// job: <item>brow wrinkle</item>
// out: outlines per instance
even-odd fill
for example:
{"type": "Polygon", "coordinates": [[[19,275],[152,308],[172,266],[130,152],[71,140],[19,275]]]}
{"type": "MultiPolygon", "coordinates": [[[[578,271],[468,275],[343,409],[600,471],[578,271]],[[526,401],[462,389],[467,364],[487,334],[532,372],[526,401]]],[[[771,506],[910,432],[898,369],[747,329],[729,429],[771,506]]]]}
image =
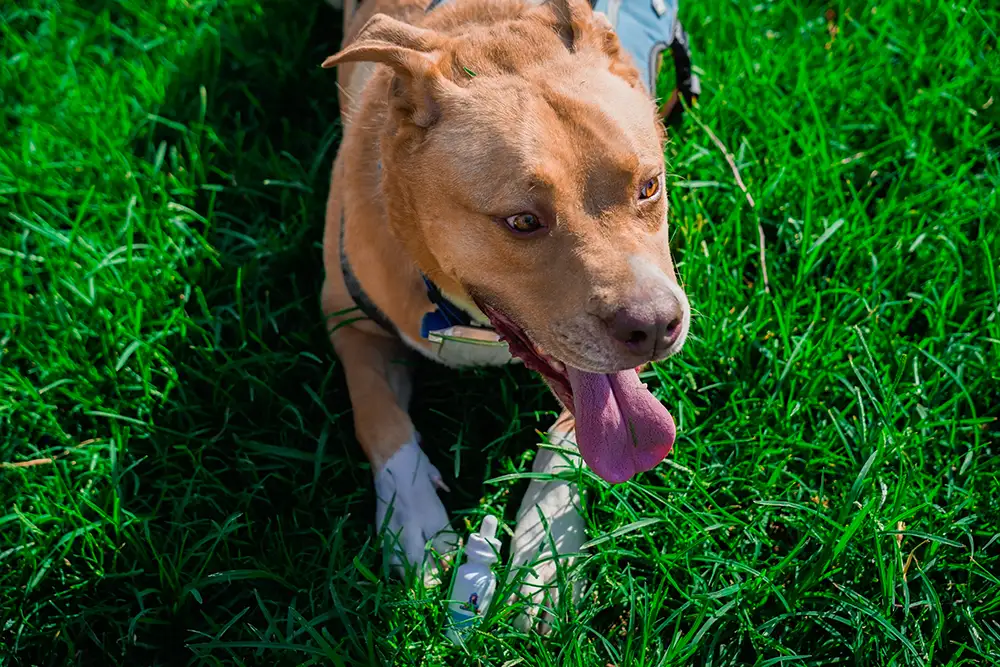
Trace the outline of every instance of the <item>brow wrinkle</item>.
{"type": "Polygon", "coordinates": [[[637,185],[637,175],[641,162],[634,148],[634,140],[615,120],[606,110],[595,104],[569,96],[548,86],[544,92],[544,100],[561,122],[576,149],[575,161],[580,167],[578,178],[582,185],[582,204],[588,216],[599,217],[613,207],[628,204],[637,185]]]}

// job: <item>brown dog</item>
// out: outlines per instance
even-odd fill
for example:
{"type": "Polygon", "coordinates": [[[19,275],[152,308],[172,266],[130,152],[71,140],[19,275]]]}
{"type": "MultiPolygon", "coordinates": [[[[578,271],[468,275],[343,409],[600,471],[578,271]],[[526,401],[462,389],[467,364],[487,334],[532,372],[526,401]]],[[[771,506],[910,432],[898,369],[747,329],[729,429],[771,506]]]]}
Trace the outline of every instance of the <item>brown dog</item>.
{"type": "MultiPolygon", "coordinates": [[[[365,0],[345,30],[344,48],[323,64],[338,67],[345,135],[334,165],[326,216],[323,306],[331,327],[333,345],[345,369],[358,438],[374,469],[379,523],[400,539],[394,563],[422,564],[428,543],[442,553],[455,540],[436,490],[446,486],[425,457],[407,411],[411,388],[407,367],[396,362],[408,348],[449,364],[504,362],[508,351],[543,376],[566,410],[554,428],[568,455],[539,452],[534,470],[552,472],[578,461],[573,435],[585,463],[606,481],[621,482],[658,464],[673,446],[672,418],[640,383],[635,367],[677,353],[687,336],[690,306],[675,277],[668,241],[662,126],[655,106],[607,21],[584,0],[555,0],[539,6],[525,0],[453,0],[427,13],[425,0],[365,0]],[[455,332],[484,345],[449,341],[455,332]]],[[[548,545],[538,514],[544,514],[558,552],[576,552],[584,540],[576,490],[565,481],[534,481],[522,505],[513,546],[515,564],[527,563],[548,545]]],[[[527,582],[534,600],[555,575],[553,559],[527,582]]]]}

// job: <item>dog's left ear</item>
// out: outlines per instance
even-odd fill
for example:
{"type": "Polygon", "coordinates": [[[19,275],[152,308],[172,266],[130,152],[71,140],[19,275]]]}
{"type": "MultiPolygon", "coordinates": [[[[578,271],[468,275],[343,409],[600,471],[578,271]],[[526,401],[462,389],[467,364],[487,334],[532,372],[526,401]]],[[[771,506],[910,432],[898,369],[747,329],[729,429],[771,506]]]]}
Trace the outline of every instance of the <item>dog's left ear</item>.
{"type": "Polygon", "coordinates": [[[611,60],[610,71],[625,80],[635,88],[641,87],[640,74],[622,47],[611,23],[604,14],[594,11],[588,0],[549,0],[548,4],[553,12],[557,22],[557,31],[570,51],[578,51],[590,48],[601,52],[611,60]]]}
{"type": "Polygon", "coordinates": [[[327,68],[350,62],[372,62],[388,65],[394,72],[389,101],[391,111],[401,120],[408,121],[421,128],[429,128],[439,117],[441,98],[451,93],[460,93],[459,87],[444,75],[443,63],[447,36],[403,22],[383,14],[376,14],[370,19],[347,47],[324,61],[322,67],[327,68]]]}

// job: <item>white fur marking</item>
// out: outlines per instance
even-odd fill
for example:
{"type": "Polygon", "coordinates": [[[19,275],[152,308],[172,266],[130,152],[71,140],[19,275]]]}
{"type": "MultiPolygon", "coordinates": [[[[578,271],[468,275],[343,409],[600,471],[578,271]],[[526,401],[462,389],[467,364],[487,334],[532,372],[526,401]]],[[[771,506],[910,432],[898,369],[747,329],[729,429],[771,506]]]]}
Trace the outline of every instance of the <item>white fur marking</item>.
{"type": "Polygon", "coordinates": [[[376,527],[379,531],[385,526],[385,537],[390,543],[390,563],[395,574],[401,576],[407,565],[419,568],[426,564],[424,571],[425,586],[438,583],[437,568],[427,551],[427,543],[439,554],[449,554],[458,544],[457,536],[450,530],[448,515],[437,494],[438,489],[447,489],[440,473],[414,441],[402,446],[374,476],[376,499],[376,527]]]}
{"type": "MultiPolygon", "coordinates": [[[[560,570],[566,572],[573,559],[559,556],[579,553],[585,539],[585,523],[580,511],[580,494],[576,485],[564,479],[535,478],[531,482],[520,505],[515,533],[511,547],[512,563],[511,576],[516,577],[527,568],[531,569],[519,589],[519,596],[529,603],[528,610],[515,621],[522,630],[528,630],[537,620],[539,632],[547,632],[551,623],[551,613],[540,608],[554,609],[558,603],[557,576],[560,570]]],[[[582,462],[575,443],[575,433],[564,434],[550,431],[549,443],[561,449],[540,448],[533,465],[533,472],[551,475],[580,469],[582,462]]],[[[584,581],[575,578],[572,589],[572,603],[579,603],[584,581]]]]}

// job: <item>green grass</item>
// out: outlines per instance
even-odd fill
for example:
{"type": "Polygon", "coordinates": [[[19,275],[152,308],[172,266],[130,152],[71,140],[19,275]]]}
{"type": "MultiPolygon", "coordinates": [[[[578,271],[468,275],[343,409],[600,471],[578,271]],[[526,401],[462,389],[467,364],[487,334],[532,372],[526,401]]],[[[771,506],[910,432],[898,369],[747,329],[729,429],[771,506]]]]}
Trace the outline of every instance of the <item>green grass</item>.
{"type": "MultiPolygon", "coordinates": [[[[442,639],[444,590],[415,591],[384,579],[381,552],[372,539],[373,501],[368,467],[355,441],[341,372],[324,334],[318,304],[322,219],[328,172],[340,136],[333,74],[317,67],[337,45],[339,15],[316,0],[27,1],[0,3],[0,646],[0,665],[760,665],[987,665],[1000,660],[1000,199],[1000,56],[997,51],[1000,10],[984,0],[860,3],[684,1],[681,10],[702,73],[701,105],[669,145],[674,253],[696,311],[690,343],[649,380],[676,417],[680,435],[671,462],[619,488],[583,480],[592,550],[578,572],[589,581],[585,604],[542,638],[512,629],[513,608],[497,605],[468,657],[442,639]],[[707,127],[728,147],[756,205],[750,205],[707,127]],[[765,233],[769,292],[762,280],[757,224],[765,233]]],[[[462,374],[422,366],[413,413],[432,457],[454,488],[445,501],[461,531],[489,510],[512,519],[536,443],[553,416],[554,401],[524,369],[462,374]]]]}

